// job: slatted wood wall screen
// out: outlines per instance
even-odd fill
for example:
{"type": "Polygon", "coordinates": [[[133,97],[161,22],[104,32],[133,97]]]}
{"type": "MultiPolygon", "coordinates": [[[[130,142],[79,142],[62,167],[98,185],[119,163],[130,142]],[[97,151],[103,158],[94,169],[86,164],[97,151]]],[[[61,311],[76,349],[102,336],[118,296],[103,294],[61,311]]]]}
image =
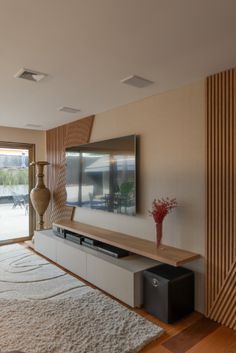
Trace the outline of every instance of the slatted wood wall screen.
{"type": "Polygon", "coordinates": [[[47,160],[50,164],[47,171],[47,185],[52,194],[51,200],[45,217],[45,222],[47,227],[51,226],[53,222],[59,219],[70,219],[74,208],[65,206],[66,194],[65,186],[66,182],[65,165],[65,147],[81,144],[89,142],[93,124],[94,116],[91,116],[50,130],[46,131],[46,144],[47,160]]]}
{"type": "Polygon", "coordinates": [[[207,78],[206,87],[207,125],[207,234],[206,255],[207,259],[206,294],[207,314],[210,318],[231,328],[236,329],[236,236],[235,232],[236,228],[236,182],[235,178],[236,156],[236,73],[236,69],[232,69],[209,77],[207,78]]]}

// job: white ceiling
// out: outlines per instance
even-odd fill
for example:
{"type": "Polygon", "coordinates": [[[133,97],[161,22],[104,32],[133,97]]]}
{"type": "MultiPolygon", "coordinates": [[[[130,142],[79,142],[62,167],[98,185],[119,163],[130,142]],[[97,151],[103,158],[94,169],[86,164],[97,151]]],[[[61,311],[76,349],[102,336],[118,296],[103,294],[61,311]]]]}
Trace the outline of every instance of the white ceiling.
{"type": "Polygon", "coordinates": [[[0,0],[0,126],[23,127],[27,124],[42,125],[42,129],[48,129],[91,114],[101,112],[139,99],[175,88],[205,77],[210,74],[236,66],[236,0],[39,0],[0,0]],[[48,77],[38,83],[14,78],[14,74],[22,67],[48,73],[48,77]],[[120,80],[134,74],[138,75],[156,82],[151,86],[144,88],[131,87],[121,83],[120,80]],[[60,112],[56,109],[64,105],[82,109],[80,113],[76,115],[60,112]]]}

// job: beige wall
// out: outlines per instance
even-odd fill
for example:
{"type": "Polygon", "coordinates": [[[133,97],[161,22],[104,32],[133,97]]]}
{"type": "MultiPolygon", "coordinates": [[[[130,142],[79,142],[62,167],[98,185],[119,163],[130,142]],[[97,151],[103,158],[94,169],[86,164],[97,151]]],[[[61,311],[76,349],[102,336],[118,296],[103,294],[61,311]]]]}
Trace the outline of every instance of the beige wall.
{"type": "MultiPolygon", "coordinates": [[[[132,134],[137,134],[140,138],[139,173],[140,185],[139,196],[140,210],[136,217],[132,217],[91,210],[77,208],[75,214],[75,220],[115,230],[151,240],[155,240],[154,222],[148,214],[152,201],[156,197],[176,197],[179,205],[177,209],[167,216],[164,222],[164,231],[163,243],[196,252],[204,255],[205,243],[205,123],[204,80],[166,93],[155,96],[103,113],[96,115],[91,140],[94,141],[132,134]]],[[[204,310],[204,271],[203,260],[198,260],[187,267],[194,268],[196,275],[196,309],[200,311],[204,310]]]]}
{"type": "Polygon", "coordinates": [[[0,127],[0,141],[13,142],[26,143],[30,143],[35,144],[36,160],[45,160],[46,154],[46,135],[44,131],[39,131],[26,129],[12,128],[4,127],[0,127]]]}

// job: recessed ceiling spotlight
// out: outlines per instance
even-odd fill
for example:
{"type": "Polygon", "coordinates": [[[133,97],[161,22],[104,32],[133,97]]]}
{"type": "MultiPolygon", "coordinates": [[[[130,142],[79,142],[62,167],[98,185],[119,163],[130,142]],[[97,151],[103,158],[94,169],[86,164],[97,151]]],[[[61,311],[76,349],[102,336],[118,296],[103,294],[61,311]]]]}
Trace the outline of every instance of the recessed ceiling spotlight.
{"type": "Polygon", "coordinates": [[[144,78],[136,75],[131,75],[133,76],[130,76],[121,80],[121,84],[122,83],[133,86],[133,87],[142,88],[146,87],[154,83],[154,82],[144,78]]]}
{"type": "Polygon", "coordinates": [[[72,113],[73,114],[78,113],[82,110],[76,108],[65,106],[63,106],[58,109],[58,110],[62,112],[72,113]]]}
{"type": "Polygon", "coordinates": [[[48,75],[44,73],[32,70],[31,69],[21,68],[14,76],[15,78],[19,78],[28,80],[34,82],[38,82],[45,78],[48,75]]]}

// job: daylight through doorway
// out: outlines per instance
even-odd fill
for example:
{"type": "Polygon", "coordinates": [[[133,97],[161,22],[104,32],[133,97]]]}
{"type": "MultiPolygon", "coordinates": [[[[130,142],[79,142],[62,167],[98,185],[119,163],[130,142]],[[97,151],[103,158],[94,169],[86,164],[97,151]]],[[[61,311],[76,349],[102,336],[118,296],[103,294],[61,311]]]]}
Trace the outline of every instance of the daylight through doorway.
{"type": "Polygon", "coordinates": [[[30,223],[29,218],[30,214],[29,197],[29,152],[29,148],[13,148],[1,145],[0,150],[0,225],[1,223],[0,231],[0,243],[17,240],[24,238],[28,238],[30,234],[30,223]]]}

